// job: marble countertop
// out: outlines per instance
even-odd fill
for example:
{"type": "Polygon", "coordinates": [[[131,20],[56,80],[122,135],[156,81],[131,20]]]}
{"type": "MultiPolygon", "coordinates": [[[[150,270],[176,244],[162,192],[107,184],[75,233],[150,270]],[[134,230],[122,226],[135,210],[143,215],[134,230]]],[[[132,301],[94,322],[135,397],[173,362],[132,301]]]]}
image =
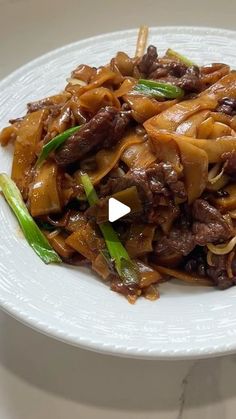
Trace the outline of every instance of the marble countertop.
{"type": "Polygon", "coordinates": [[[76,419],[179,419],[235,419],[236,403],[236,356],[205,360],[169,362],[134,360],[101,355],[78,349],[41,335],[2,313],[0,317],[0,419],[7,419],[76,419]]]}
{"type": "MultiPolygon", "coordinates": [[[[227,357],[205,360],[170,362],[144,361],[118,358],[96,354],[72,347],[37,333],[1,312],[0,317],[0,419],[76,419],[80,418],[87,419],[200,419],[235,419],[236,403],[236,355],[227,357]]],[[[64,44],[99,33],[138,26],[142,23],[155,26],[160,25],[199,25],[221,27],[235,30],[236,3],[231,0],[207,0],[190,1],[180,0],[171,3],[171,11],[165,0],[128,1],[84,0],[40,0],[0,0],[0,78],[39,55],[64,44]]]]}

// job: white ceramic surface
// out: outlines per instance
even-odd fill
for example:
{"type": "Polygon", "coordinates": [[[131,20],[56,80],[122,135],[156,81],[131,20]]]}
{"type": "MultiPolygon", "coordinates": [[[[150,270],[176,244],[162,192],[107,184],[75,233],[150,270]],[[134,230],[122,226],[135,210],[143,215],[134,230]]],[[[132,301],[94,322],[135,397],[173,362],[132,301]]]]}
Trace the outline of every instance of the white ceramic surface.
{"type": "MultiPolygon", "coordinates": [[[[178,283],[165,284],[161,288],[161,299],[154,303],[140,299],[135,306],[131,306],[121,297],[113,293],[87,270],[62,266],[44,266],[19,234],[17,225],[5,202],[1,199],[0,204],[1,241],[0,246],[0,301],[3,308],[24,322],[43,332],[75,345],[98,351],[133,357],[168,359],[209,356],[236,351],[236,310],[235,306],[236,292],[235,288],[222,292],[209,289],[188,287],[178,283]]],[[[97,37],[69,45],[46,55],[21,68],[0,83],[0,126],[4,126],[9,118],[17,117],[23,113],[27,102],[56,92],[62,88],[69,73],[79,63],[98,65],[108,61],[117,50],[124,50],[130,53],[134,52],[137,31],[131,30],[97,37]]],[[[203,28],[167,28],[151,29],[150,42],[158,45],[158,49],[162,52],[169,46],[186,54],[195,61],[202,63],[217,61],[227,62],[236,67],[236,58],[234,54],[236,47],[236,32],[203,28]]],[[[1,150],[0,159],[1,171],[9,171],[11,159],[10,151],[1,150]]]]}

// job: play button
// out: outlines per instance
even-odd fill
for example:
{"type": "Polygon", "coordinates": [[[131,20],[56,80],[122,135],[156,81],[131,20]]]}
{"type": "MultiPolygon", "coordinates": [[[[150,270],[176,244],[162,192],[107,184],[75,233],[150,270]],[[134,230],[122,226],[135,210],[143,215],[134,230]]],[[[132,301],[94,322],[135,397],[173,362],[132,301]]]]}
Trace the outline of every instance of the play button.
{"type": "Polygon", "coordinates": [[[126,205],[114,198],[109,198],[108,205],[108,217],[110,222],[113,222],[121,218],[127,214],[131,211],[130,207],[126,205]]]}

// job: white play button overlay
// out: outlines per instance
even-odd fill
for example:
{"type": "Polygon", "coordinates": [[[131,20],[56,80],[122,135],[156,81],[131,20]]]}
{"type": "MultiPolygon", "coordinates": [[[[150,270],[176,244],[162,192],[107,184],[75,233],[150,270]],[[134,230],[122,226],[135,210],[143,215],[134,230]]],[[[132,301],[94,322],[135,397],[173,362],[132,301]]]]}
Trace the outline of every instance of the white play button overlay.
{"type": "Polygon", "coordinates": [[[110,222],[113,222],[119,219],[127,214],[131,211],[130,207],[126,205],[114,198],[109,198],[108,205],[108,217],[110,222]]]}

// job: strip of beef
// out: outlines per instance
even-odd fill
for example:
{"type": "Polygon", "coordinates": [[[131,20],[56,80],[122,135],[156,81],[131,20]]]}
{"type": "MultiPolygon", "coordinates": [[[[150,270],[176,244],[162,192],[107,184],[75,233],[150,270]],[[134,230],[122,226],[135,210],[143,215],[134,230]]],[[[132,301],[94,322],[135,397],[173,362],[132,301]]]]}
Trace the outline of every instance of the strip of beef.
{"type": "Polygon", "coordinates": [[[200,246],[196,246],[189,256],[188,260],[187,258],[187,263],[185,260],[184,267],[185,271],[191,274],[196,274],[196,272],[199,276],[206,277],[207,275],[207,268],[208,266],[206,257],[207,255],[206,249],[200,246]]]}
{"type": "Polygon", "coordinates": [[[219,289],[223,290],[228,288],[236,284],[236,271],[234,266],[235,262],[232,262],[232,269],[233,277],[229,278],[227,271],[227,260],[229,255],[212,255],[211,261],[213,266],[209,266],[207,262],[207,253],[203,247],[197,246],[194,250],[189,256],[188,260],[185,262],[184,267],[185,271],[191,274],[197,274],[204,277],[207,276],[212,280],[215,286],[219,289]]]}
{"type": "Polygon", "coordinates": [[[187,255],[195,248],[196,244],[194,236],[190,229],[184,226],[182,227],[175,227],[170,231],[169,235],[162,238],[156,243],[154,250],[157,255],[163,255],[166,251],[170,250],[182,255],[185,256],[187,255]]]}
{"type": "Polygon", "coordinates": [[[217,109],[218,112],[221,112],[226,114],[232,116],[236,115],[236,100],[235,98],[231,98],[225,97],[226,98],[222,98],[219,102],[219,105],[217,109]]]}
{"type": "Polygon", "coordinates": [[[217,287],[222,290],[226,289],[236,284],[236,263],[235,257],[232,261],[231,264],[232,274],[233,276],[231,278],[228,276],[227,269],[229,255],[228,254],[226,255],[212,255],[212,262],[213,266],[208,267],[207,272],[208,276],[213,279],[214,282],[217,287]]]}
{"type": "Polygon", "coordinates": [[[145,75],[148,76],[153,70],[153,65],[154,65],[156,61],[158,56],[156,47],[152,45],[150,45],[147,49],[147,50],[146,54],[144,54],[137,66],[139,71],[145,75]]]}
{"type": "Polygon", "coordinates": [[[143,208],[142,214],[128,214],[125,221],[133,221],[135,219],[142,217],[142,221],[149,223],[163,224],[167,222],[167,217],[173,220],[176,219],[179,214],[179,208],[175,205],[174,198],[177,197],[182,199],[186,199],[186,193],[184,183],[178,179],[178,176],[171,164],[162,162],[153,165],[146,169],[131,169],[123,176],[119,178],[109,178],[108,182],[100,187],[100,196],[105,197],[133,186],[136,186],[143,208]]]}
{"type": "Polygon", "coordinates": [[[156,163],[146,169],[130,169],[127,174],[121,178],[109,179],[108,183],[101,188],[101,194],[104,196],[117,192],[132,186],[136,186],[143,202],[145,201],[153,203],[154,197],[155,195],[174,196],[184,199],[186,198],[186,192],[184,184],[182,181],[178,180],[178,175],[170,163],[159,162],[161,163],[156,163]]]}
{"type": "Polygon", "coordinates": [[[157,60],[152,66],[150,74],[148,76],[152,79],[159,79],[165,77],[172,77],[175,81],[175,78],[178,79],[184,76],[188,68],[185,64],[172,60],[166,63],[161,61],[157,60]]]}
{"type": "Polygon", "coordinates": [[[215,265],[216,266],[208,267],[207,271],[207,275],[212,279],[214,283],[217,287],[218,288],[222,290],[226,289],[236,284],[236,275],[231,278],[229,278],[226,270],[226,260],[225,256],[217,256],[217,261],[215,265]]]}
{"type": "Polygon", "coordinates": [[[162,162],[153,165],[146,169],[130,169],[122,178],[110,178],[106,184],[101,186],[100,192],[102,196],[107,196],[133,186],[136,186],[141,199],[144,204],[155,204],[157,196],[160,195],[167,197],[173,198],[174,195],[180,198],[186,198],[186,193],[184,183],[178,180],[178,176],[171,164],[162,162]]]}
{"type": "Polygon", "coordinates": [[[164,60],[158,58],[156,47],[150,45],[147,49],[147,53],[142,57],[137,65],[137,67],[142,76],[148,79],[158,80],[157,79],[165,81],[180,87],[184,89],[188,93],[200,92],[202,89],[202,83],[200,77],[200,69],[196,66],[188,66],[181,62],[174,60],[169,59],[164,60]]]}
{"type": "Polygon", "coordinates": [[[155,250],[156,254],[161,254],[164,250],[168,248],[181,254],[182,255],[187,256],[197,246],[205,246],[209,243],[218,243],[227,240],[232,237],[233,233],[231,226],[229,225],[220,212],[206,201],[202,199],[197,199],[192,206],[192,216],[193,220],[191,221],[184,218],[177,221],[175,225],[167,236],[162,237],[156,245],[155,250]]]}
{"type": "Polygon", "coordinates": [[[69,97],[66,96],[61,99],[61,102],[60,102],[56,104],[53,98],[49,97],[42,99],[38,101],[32,102],[27,104],[27,109],[28,113],[34,112],[39,110],[41,109],[45,109],[45,108],[59,113],[61,109],[64,105],[68,99],[69,97]]]}
{"type": "MultiPolygon", "coordinates": [[[[213,207],[206,201],[202,199],[199,199],[194,202],[192,211],[194,218],[199,221],[193,222],[193,229],[195,236],[196,243],[203,246],[211,242],[218,242],[228,240],[233,236],[233,232],[232,228],[223,217],[221,213],[217,209],[213,207]]],[[[227,260],[227,256],[213,255],[213,266],[206,266],[205,271],[219,289],[224,289],[228,288],[236,283],[236,277],[230,278],[228,276],[226,268],[227,260]]]]}
{"type": "Polygon", "coordinates": [[[195,238],[196,244],[203,246],[209,243],[213,243],[222,242],[232,237],[233,233],[231,226],[227,222],[219,211],[208,203],[206,200],[201,199],[197,199],[193,204],[192,210],[192,214],[195,221],[194,222],[192,228],[195,238]]]}
{"type": "Polygon", "coordinates": [[[187,68],[185,74],[177,81],[177,85],[189,93],[194,92],[200,92],[202,89],[202,83],[200,79],[200,72],[198,67],[196,66],[192,66],[187,68]]]}
{"type": "Polygon", "coordinates": [[[58,150],[55,154],[55,160],[59,166],[65,166],[73,163],[81,159],[86,155],[93,150],[95,150],[99,144],[103,148],[111,147],[116,144],[123,135],[129,122],[129,116],[125,113],[120,112],[116,109],[112,107],[105,107],[98,112],[90,121],[83,125],[79,131],[69,137],[65,142],[58,150]]]}
{"type": "Polygon", "coordinates": [[[109,178],[106,184],[101,185],[100,192],[101,197],[105,197],[126,189],[133,186],[136,186],[141,200],[143,204],[147,203],[148,204],[153,201],[153,196],[152,192],[149,187],[146,175],[145,169],[130,169],[127,174],[120,178],[109,178]]]}
{"type": "Polygon", "coordinates": [[[183,181],[178,179],[178,175],[170,163],[161,162],[153,165],[146,170],[146,174],[150,188],[153,193],[162,194],[169,196],[171,191],[177,198],[185,199],[187,195],[183,181]]]}

